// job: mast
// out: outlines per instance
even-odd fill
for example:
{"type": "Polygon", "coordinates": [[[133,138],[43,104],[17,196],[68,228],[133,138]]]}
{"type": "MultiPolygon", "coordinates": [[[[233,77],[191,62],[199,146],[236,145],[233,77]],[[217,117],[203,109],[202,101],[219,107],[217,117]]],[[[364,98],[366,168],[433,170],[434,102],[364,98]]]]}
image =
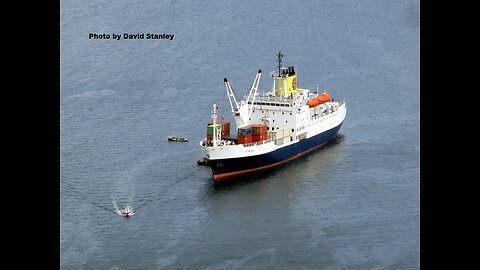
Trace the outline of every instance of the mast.
{"type": "Polygon", "coordinates": [[[278,68],[278,76],[280,76],[281,75],[280,70],[281,72],[281,67],[282,57],[284,56],[279,50],[278,56],[277,54],[278,68]]]}
{"type": "Polygon", "coordinates": [[[217,146],[217,142],[216,125],[217,111],[218,107],[215,102],[213,105],[212,113],[213,123],[213,141],[213,146],[217,146]]]}

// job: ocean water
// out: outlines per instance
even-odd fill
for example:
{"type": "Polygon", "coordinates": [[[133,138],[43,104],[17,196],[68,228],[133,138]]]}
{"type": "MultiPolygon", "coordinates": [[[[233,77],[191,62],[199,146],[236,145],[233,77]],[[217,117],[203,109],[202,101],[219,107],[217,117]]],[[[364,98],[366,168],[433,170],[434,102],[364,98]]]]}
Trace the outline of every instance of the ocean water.
{"type": "Polygon", "coordinates": [[[61,0],[60,43],[61,93],[60,118],[60,265],[61,269],[419,269],[420,126],[419,99],[419,1],[152,1],[61,0]],[[280,51],[284,54],[284,65],[295,65],[298,88],[327,90],[336,100],[345,98],[348,108],[347,117],[336,139],[321,149],[266,174],[250,177],[226,187],[214,187],[210,168],[195,165],[203,155],[199,142],[205,135],[212,104],[216,102],[222,115],[234,124],[222,79],[228,77],[237,96],[242,97],[250,86],[258,69],[264,71],[259,90],[270,90],[272,84],[267,73],[276,69],[275,55],[280,51]],[[136,40],[88,39],[90,34],[174,34],[173,40],[136,40]],[[118,216],[118,208],[132,206],[137,212],[131,219],[118,216]],[[166,139],[170,134],[190,138],[189,143],[169,143],[166,139]]]}

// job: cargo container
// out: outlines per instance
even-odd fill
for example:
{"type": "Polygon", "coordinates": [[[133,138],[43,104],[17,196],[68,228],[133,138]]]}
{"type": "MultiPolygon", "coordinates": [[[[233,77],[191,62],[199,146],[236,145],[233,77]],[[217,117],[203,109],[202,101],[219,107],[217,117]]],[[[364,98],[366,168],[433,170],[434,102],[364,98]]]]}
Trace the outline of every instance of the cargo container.
{"type": "Polygon", "coordinates": [[[251,126],[253,130],[253,136],[258,136],[266,134],[264,135],[266,135],[268,131],[267,130],[267,125],[263,124],[253,124],[251,126]]]}
{"type": "MultiPolygon", "coordinates": [[[[207,128],[207,135],[213,135],[213,133],[214,125],[212,124],[213,125],[208,125],[207,128]]],[[[222,125],[220,124],[216,124],[215,127],[216,132],[217,132],[221,133],[222,131],[222,125]]]]}
{"type": "Polygon", "coordinates": [[[270,131],[269,136],[271,140],[283,139],[282,138],[284,137],[285,129],[276,129],[278,130],[274,130],[270,131]]]}
{"type": "Polygon", "coordinates": [[[253,141],[253,137],[251,134],[250,136],[240,137],[238,137],[238,144],[245,144],[252,143],[253,141]]]}
{"type": "Polygon", "coordinates": [[[285,128],[284,131],[284,137],[288,137],[292,135],[292,130],[289,128],[285,128]]]}
{"type": "Polygon", "coordinates": [[[238,136],[239,138],[242,137],[252,136],[253,131],[251,126],[245,126],[247,127],[238,128],[238,136]]]}
{"type": "Polygon", "coordinates": [[[260,142],[268,139],[267,134],[262,134],[264,135],[259,135],[257,136],[253,135],[253,137],[252,141],[255,142],[260,142]]]}
{"type": "MultiPolygon", "coordinates": [[[[220,121],[216,121],[217,128],[216,130],[218,133],[219,131],[221,135],[220,136],[221,138],[228,137],[230,134],[230,122],[222,120],[220,121]],[[221,127],[219,130],[218,126],[222,126],[221,127]]],[[[212,139],[213,133],[213,122],[208,122],[207,129],[207,139],[212,139]]]]}
{"type": "MultiPolygon", "coordinates": [[[[214,125],[210,125],[208,126],[207,127],[207,140],[211,140],[213,139],[213,135],[214,125]]],[[[215,127],[215,132],[218,134],[222,134],[222,125],[220,124],[216,124],[215,127]]]]}

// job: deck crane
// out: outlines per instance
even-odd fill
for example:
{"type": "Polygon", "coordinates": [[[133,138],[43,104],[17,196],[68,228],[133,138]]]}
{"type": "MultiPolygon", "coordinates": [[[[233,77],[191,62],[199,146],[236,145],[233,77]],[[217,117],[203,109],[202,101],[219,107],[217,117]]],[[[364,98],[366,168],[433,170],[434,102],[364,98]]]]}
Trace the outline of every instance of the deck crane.
{"type": "Polygon", "coordinates": [[[252,114],[254,101],[258,91],[258,86],[260,81],[261,75],[261,70],[259,70],[256,75],[251,87],[247,95],[239,103],[237,100],[229,81],[224,77],[224,82],[231,107],[236,123],[237,128],[240,128],[249,124],[249,120],[252,114]]]}

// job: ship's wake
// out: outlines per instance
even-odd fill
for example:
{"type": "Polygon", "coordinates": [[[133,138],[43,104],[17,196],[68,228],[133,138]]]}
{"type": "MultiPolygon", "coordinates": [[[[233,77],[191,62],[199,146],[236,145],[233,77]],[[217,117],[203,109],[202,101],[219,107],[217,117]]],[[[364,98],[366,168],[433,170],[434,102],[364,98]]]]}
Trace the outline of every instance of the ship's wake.
{"type": "Polygon", "coordinates": [[[114,200],[112,200],[113,205],[116,213],[119,215],[121,215],[121,212],[117,205],[116,201],[114,200]]]}
{"type": "Polygon", "coordinates": [[[85,194],[81,192],[71,184],[67,182],[62,182],[63,186],[61,186],[61,192],[68,194],[72,197],[80,199],[81,201],[86,202],[98,208],[99,209],[112,213],[112,209],[101,204],[95,201],[94,201],[85,194]]]}
{"type": "MultiPolygon", "coordinates": [[[[107,212],[122,216],[121,210],[127,208],[138,210],[152,203],[163,200],[168,200],[169,194],[168,190],[163,185],[156,189],[150,190],[147,194],[143,194],[140,199],[135,199],[136,195],[134,187],[132,186],[125,188],[125,186],[132,185],[132,182],[123,183],[121,191],[119,186],[117,189],[114,188],[110,190],[110,201],[111,205],[109,207],[107,202],[95,201],[87,193],[82,192],[71,183],[67,182],[61,182],[61,192],[68,194],[68,197],[75,198],[80,201],[88,203],[98,208],[107,212]]],[[[198,169],[196,166],[183,176],[179,177],[172,181],[168,181],[170,185],[176,186],[184,182],[188,179],[194,176],[198,169]]],[[[101,191],[101,188],[96,188],[96,191],[101,191]]],[[[103,190],[105,193],[107,190],[103,190]]]]}

